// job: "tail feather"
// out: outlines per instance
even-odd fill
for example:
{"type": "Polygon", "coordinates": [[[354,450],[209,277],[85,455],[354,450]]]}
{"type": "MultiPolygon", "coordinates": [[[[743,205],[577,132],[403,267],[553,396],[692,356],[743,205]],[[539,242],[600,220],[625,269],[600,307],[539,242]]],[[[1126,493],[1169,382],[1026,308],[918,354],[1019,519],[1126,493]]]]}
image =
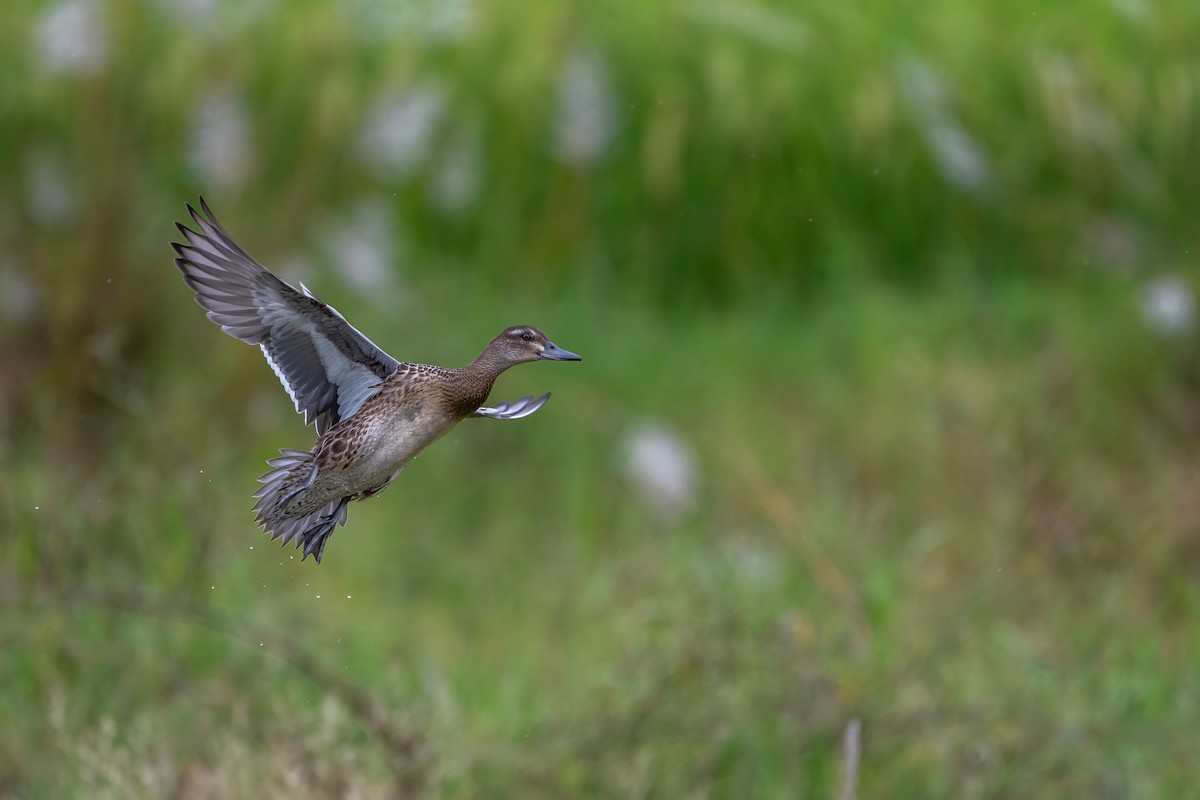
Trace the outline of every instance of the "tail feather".
{"type": "Polygon", "coordinates": [[[275,468],[258,478],[259,482],[265,484],[252,495],[260,498],[253,509],[259,512],[255,522],[262,523],[271,515],[279,512],[300,492],[312,485],[317,475],[318,467],[313,453],[288,449],[283,449],[279,457],[269,459],[267,463],[275,468]]]}
{"type": "Polygon", "coordinates": [[[263,485],[253,495],[259,499],[254,508],[257,513],[255,521],[271,534],[271,540],[282,538],[282,546],[294,541],[298,547],[303,544],[303,560],[312,555],[320,564],[326,542],[336,526],[345,524],[350,497],[335,499],[313,510],[290,515],[284,510],[307,489],[311,487],[317,476],[317,464],[312,453],[294,450],[281,450],[281,455],[268,461],[273,469],[258,479],[263,485]]]}
{"type": "Polygon", "coordinates": [[[350,497],[346,497],[334,501],[304,516],[270,520],[264,525],[264,529],[271,533],[271,539],[281,538],[281,545],[286,545],[294,541],[297,547],[303,547],[302,562],[311,554],[319,564],[327,541],[332,534],[336,526],[344,525],[347,517],[350,497]]]}

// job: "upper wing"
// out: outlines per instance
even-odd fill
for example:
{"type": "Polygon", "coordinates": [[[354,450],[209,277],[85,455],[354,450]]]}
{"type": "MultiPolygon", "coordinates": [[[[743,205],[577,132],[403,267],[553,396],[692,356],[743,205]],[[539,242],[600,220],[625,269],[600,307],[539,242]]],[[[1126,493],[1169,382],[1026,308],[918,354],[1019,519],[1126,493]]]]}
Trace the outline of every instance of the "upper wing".
{"type": "Polygon", "coordinates": [[[368,398],[378,392],[381,382],[399,363],[356,330],[336,310],[317,299],[302,285],[303,293],[275,276],[243,251],[221,227],[201,197],[201,214],[188,204],[189,213],[199,228],[199,233],[177,222],[187,244],[171,243],[178,256],[174,261],[209,318],[228,334],[259,347],[308,425],[315,422],[319,434],[356,412],[368,398]]]}
{"type": "Polygon", "coordinates": [[[530,396],[526,396],[512,402],[506,401],[499,403],[496,408],[480,407],[471,416],[505,420],[518,419],[529,416],[541,408],[549,399],[551,393],[547,393],[535,399],[530,396]]]}

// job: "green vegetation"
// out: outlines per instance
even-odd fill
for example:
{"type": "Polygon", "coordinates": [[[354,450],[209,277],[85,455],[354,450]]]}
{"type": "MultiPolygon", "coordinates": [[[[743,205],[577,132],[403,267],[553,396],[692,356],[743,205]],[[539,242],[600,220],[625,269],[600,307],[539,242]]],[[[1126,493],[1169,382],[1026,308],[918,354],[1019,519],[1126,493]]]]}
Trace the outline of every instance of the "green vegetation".
{"type": "Polygon", "coordinates": [[[0,797],[836,797],[845,785],[846,727],[862,722],[857,782],[863,797],[1182,797],[1194,790],[1193,742],[1200,725],[1200,373],[1191,297],[1200,211],[1200,17],[1191,3],[626,4],[293,3],[190,3],[108,0],[51,5],[19,0],[0,9],[1,105],[0,232],[0,642],[0,797]],[[503,377],[495,398],[554,390],[548,407],[521,423],[469,422],[422,455],[383,496],[354,507],[317,568],[254,530],[249,495],[274,450],[312,441],[259,355],[207,323],[169,263],[172,223],[199,191],[252,254],[307,284],[397,358],[462,364],[505,324],[535,323],[585,361],[519,367],[503,377]],[[692,454],[696,495],[673,508],[628,475],[626,444],[644,425],[663,426],[692,454]],[[105,47],[51,55],[66,7],[105,47]],[[1165,321],[1146,310],[1147,285],[1170,274],[1180,311],[1165,321]]]}

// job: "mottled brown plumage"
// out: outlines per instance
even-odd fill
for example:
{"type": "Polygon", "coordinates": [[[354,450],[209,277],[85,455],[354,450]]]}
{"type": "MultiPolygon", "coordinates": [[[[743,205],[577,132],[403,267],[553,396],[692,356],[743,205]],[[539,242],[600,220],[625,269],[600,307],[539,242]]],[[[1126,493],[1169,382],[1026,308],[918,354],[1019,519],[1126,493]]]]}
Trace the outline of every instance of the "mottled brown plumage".
{"type": "Polygon", "coordinates": [[[274,468],[260,478],[256,521],[275,538],[304,545],[304,558],[311,554],[319,564],[332,529],[345,523],[348,502],[373,496],[386,487],[415,455],[467,418],[519,419],[538,411],[550,396],[528,397],[491,408],[484,406],[497,376],[515,364],[538,360],[580,360],[578,356],[555,346],[540,330],[529,326],[513,326],[497,335],[471,364],[457,369],[395,361],[350,325],[336,310],[320,301],[301,285],[300,291],[282,281],[247,255],[225,232],[201,198],[201,212],[187,208],[199,231],[178,224],[187,244],[174,243],[177,264],[210,319],[235,338],[258,345],[298,409],[317,428],[318,440],[310,451],[284,450],[268,463],[274,468]]]}

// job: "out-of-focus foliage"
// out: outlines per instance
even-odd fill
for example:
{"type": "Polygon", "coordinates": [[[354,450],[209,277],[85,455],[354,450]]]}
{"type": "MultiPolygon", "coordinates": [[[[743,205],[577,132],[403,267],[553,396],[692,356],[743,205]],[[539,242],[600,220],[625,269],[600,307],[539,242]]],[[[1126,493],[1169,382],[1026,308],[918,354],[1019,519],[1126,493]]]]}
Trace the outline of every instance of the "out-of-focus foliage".
{"type": "Polygon", "coordinates": [[[1189,748],[1200,725],[1200,527],[1196,234],[1200,210],[1200,10],[1185,0],[816,3],[216,0],[12,0],[0,15],[0,633],[0,796],[835,796],[848,797],[846,730],[863,725],[855,776],[864,796],[1182,796],[1194,789],[1189,748]],[[550,406],[521,423],[469,422],[414,463],[385,495],[355,508],[316,569],[253,531],[248,497],[263,458],[309,441],[260,356],[205,322],[169,261],[173,224],[200,192],[248,251],[288,278],[303,280],[397,358],[463,364],[503,325],[536,323],[585,362],[522,367],[503,377],[497,397],[555,390],[550,406]]]}

